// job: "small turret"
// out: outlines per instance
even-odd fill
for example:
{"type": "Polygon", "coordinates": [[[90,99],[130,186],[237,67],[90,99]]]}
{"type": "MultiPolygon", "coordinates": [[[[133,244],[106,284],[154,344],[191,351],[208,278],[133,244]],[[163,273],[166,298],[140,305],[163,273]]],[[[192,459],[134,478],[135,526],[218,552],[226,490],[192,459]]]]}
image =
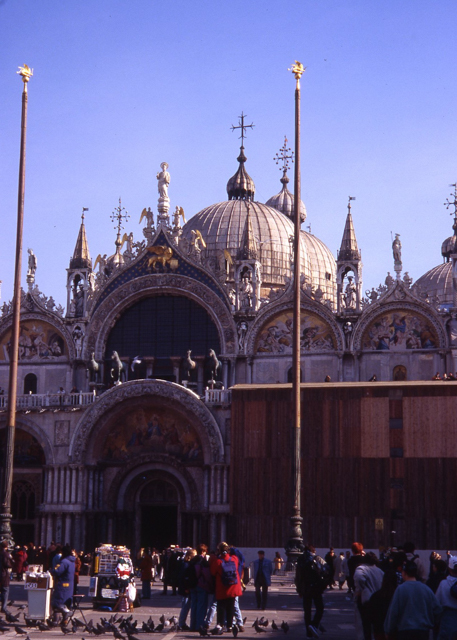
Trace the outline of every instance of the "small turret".
{"type": "MultiPolygon", "coordinates": [[[[289,160],[293,161],[293,153],[287,145],[287,137],[285,137],[283,146],[274,159],[277,164],[282,163],[281,170],[283,174],[280,181],[283,186],[279,193],[267,200],[266,205],[273,207],[288,217],[293,221],[295,213],[294,199],[294,195],[289,191],[288,186],[289,180],[287,173],[289,166],[289,160]]],[[[300,200],[300,220],[302,224],[305,221],[307,216],[305,204],[300,200]]]]}
{"type": "Polygon", "coordinates": [[[337,293],[338,313],[348,315],[360,313],[361,309],[362,287],[362,269],[361,254],[358,247],[351,212],[351,201],[356,199],[353,197],[349,197],[348,204],[348,211],[340,249],[338,254],[337,263],[337,293]]]}
{"type": "Polygon", "coordinates": [[[236,256],[235,267],[236,307],[237,310],[245,313],[256,311],[260,305],[261,277],[261,264],[258,258],[257,240],[254,234],[250,217],[251,202],[247,202],[247,213],[240,247],[236,256]]]}
{"type": "Polygon", "coordinates": [[[89,208],[83,208],[80,228],[73,255],[70,261],[67,271],[67,312],[66,316],[69,318],[82,318],[86,316],[88,292],[93,288],[93,279],[92,262],[90,256],[85,227],[84,223],[85,213],[89,208]]]}

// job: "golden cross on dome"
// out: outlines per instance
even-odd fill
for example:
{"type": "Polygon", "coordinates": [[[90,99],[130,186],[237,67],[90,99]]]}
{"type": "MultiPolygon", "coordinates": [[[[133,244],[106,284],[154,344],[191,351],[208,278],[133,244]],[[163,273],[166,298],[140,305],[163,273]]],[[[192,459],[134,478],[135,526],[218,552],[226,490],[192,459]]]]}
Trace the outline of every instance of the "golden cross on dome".
{"type": "Polygon", "coordinates": [[[294,154],[290,147],[287,147],[288,140],[286,136],[284,136],[284,144],[283,146],[273,159],[274,159],[277,165],[282,161],[282,167],[279,169],[282,170],[284,175],[285,175],[290,166],[288,161],[291,160],[293,163],[294,154]]]}
{"type": "Polygon", "coordinates": [[[241,146],[244,147],[244,138],[246,134],[246,129],[249,128],[253,129],[255,125],[252,122],[249,126],[244,124],[245,114],[242,112],[241,116],[239,116],[239,125],[237,126],[231,126],[232,131],[239,129],[241,130],[241,136],[239,137],[242,141],[241,146]]]}

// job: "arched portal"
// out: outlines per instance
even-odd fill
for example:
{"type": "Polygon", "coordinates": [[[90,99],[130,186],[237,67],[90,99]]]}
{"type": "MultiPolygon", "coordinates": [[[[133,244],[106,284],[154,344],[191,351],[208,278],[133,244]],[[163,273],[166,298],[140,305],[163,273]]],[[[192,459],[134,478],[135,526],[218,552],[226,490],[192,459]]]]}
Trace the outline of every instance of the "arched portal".
{"type": "Polygon", "coordinates": [[[190,478],[182,474],[182,470],[171,470],[164,464],[151,462],[133,470],[124,480],[119,489],[117,500],[118,513],[126,513],[131,512],[131,519],[135,526],[127,528],[123,537],[133,534],[131,544],[133,548],[154,547],[159,550],[166,548],[172,544],[195,545],[193,523],[201,520],[200,516],[195,512],[195,505],[190,495],[195,493],[195,488],[190,478]]]}
{"type": "Polygon", "coordinates": [[[224,445],[219,426],[209,410],[195,393],[176,384],[157,380],[143,380],[123,383],[103,394],[86,413],[76,429],[70,449],[74,463],[87,465],[87,480],[88,512],[86,516],[86,546],[90,547],[97,543],[93,536],[119,544],[125,544],[136,550],[143,546],[158,546],[174,544],[194,545],[201,539],[214,542],[225,529],[225,515],[228,511],[228,466],[225,459],[224,445]]]}

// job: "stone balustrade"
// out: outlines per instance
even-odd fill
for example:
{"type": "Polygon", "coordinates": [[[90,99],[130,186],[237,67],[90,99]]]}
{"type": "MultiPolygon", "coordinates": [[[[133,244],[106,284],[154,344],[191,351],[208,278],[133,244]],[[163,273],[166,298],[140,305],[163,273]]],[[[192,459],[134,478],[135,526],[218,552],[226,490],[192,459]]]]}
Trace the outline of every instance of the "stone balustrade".
{"type": "Polygon", "coordinates": [[[231,391],[226,389],[205,389],[205,404],[227,404],[231,402],[231,391]]]}
{"type": "MultiPolygon", "coordinates": [[[[85,407],[95,402],[97,398],[95,392],[81,393],[32,394],[18,395],[16,406],[18,410],[40,410],[50,408],[78,408],[85,407]]],[[[8,395],[0,395],[0,409],[6,409],[8,404],[8,395]]]]}

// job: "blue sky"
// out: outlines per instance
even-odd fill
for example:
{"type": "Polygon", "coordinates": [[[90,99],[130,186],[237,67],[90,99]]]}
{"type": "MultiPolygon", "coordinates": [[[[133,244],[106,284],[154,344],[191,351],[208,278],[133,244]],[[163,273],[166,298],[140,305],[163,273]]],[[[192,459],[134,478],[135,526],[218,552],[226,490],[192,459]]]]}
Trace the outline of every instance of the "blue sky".
{"type": "Polygon", "coordinates": [[[171,207],[183,206],[187,219],[210,204],[226,199],[225,183],[236,170],[239,141],[230,128],[242,110],[255,125],[246,141],[247,168],[256,185],[256,200],[263,202],[280,190],[280,173],[273,159],[286,136],[293,142],[294,80],[288,69],[296,58],[308,67],[302,82],[302,196],[308,211],[307,225],[335,254],[341,243],[348,195],[356,197],[352,211],[364,265],[364,290],[378,285],[393,268],[390,231],[401,234],[404,268],[415,279],[440,262],[440,243],[451,234],[452,220],[443,204],[457,178],[456,119],[457,88],[455,84],[457,3],[453,0],[383,0],[303,0],[261,1],[151,0],[0,0],[0,89],[2,113],[0,120],[0,171],[2,242],[0,261],[3,301],[12,298],[22,84],[15,70],[25,62],[35,70],[29,89],[24,248],[33,247],[38,259],[36,281],[43,292],[65,305],[66,269],[76,241],[82,207],[90,207],[85,222],[92,256],[114,253],[115,231],[109,217],[120,196],[131,217],[125,228],[141,240],[140,214],[145,205],[157,210],[157,175],[161,161],[169,162],[171,207]]]}

